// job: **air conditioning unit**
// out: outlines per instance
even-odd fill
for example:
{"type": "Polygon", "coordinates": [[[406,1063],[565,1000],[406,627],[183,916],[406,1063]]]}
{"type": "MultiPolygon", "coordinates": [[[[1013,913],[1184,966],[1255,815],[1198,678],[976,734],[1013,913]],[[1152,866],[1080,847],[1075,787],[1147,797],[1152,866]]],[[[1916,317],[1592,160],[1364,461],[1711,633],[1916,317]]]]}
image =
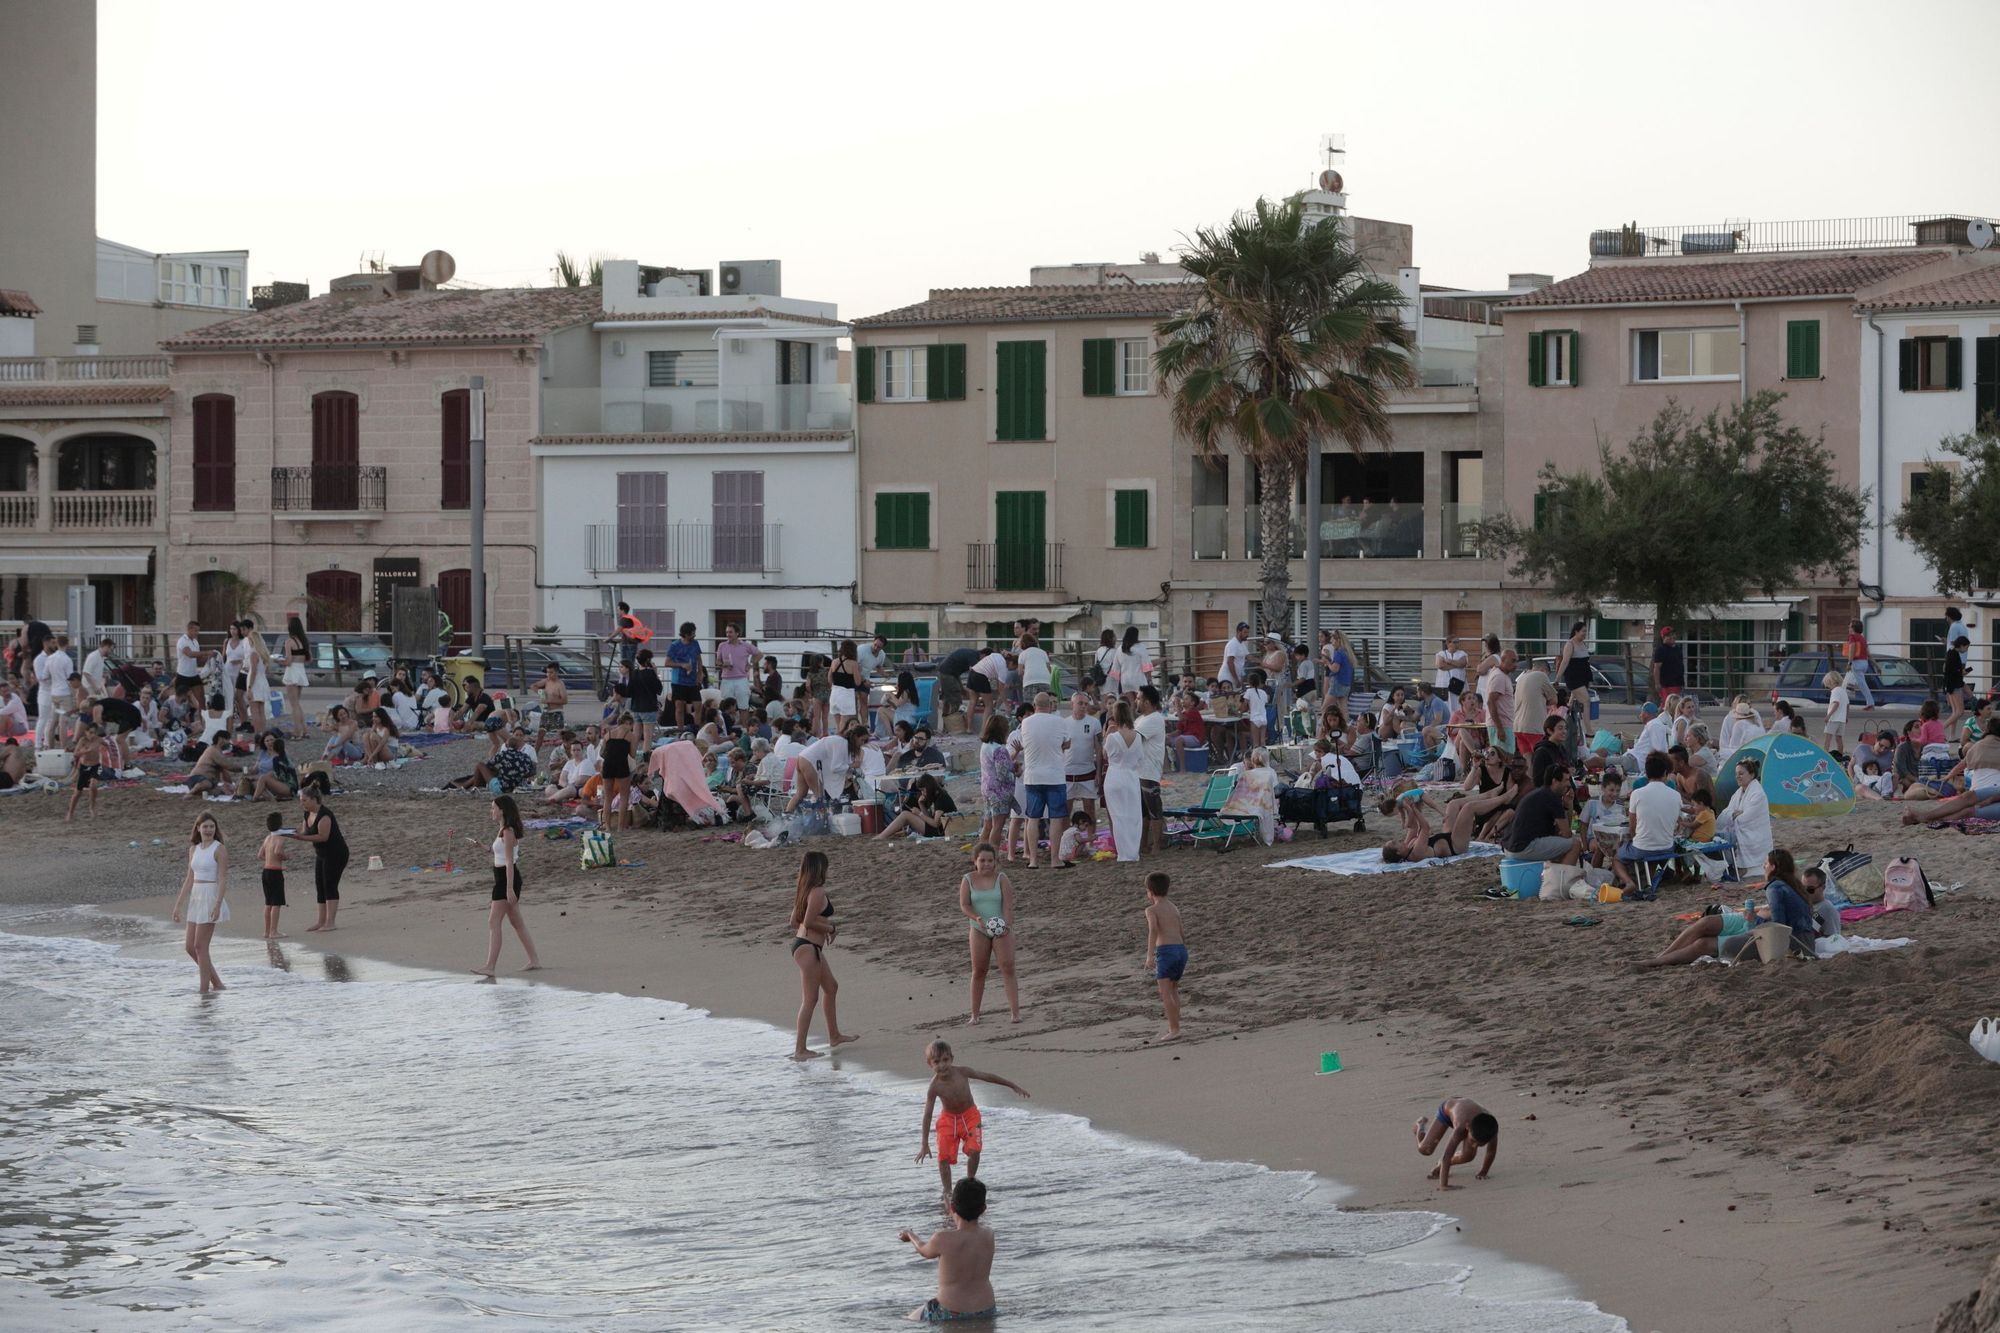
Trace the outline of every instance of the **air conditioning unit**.
{"type": "Polygon", "coordinates": [[[781,296],[781,262],[776,260],[759,261],[724,261],[720,268],[720,295],[754,295],[781,296]]]}

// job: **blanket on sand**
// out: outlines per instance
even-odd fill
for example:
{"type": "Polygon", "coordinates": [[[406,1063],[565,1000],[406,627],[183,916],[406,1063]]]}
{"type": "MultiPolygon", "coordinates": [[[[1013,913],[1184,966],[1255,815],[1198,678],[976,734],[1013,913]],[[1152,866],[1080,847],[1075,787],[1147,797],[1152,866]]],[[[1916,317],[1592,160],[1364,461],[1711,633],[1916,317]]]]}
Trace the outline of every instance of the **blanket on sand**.
{"type": "Polygon", "coordinates": [[[1298,868],[1349,876],[1370,875],[1433,867],[1474,858],[1500,855],[1502,849],[1494,844],[1474,842],[1466,853],[1451,858],[1432,858],[1420,861],[1389,863],[1383,861],[1381,851],[1377,848],[1292,859],[1269,864],[1264,868],[1298,868]]]}

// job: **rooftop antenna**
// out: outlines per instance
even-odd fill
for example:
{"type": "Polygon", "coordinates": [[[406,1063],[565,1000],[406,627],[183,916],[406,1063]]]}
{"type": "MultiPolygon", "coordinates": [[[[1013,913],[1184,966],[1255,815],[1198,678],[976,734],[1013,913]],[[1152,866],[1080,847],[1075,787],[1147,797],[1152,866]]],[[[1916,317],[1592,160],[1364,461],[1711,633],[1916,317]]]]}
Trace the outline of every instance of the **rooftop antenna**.
{"type": "Polygon", "coordinates": [[[1329,193],[1344,194],[1344,170],[1346,150],[1344,133],[1325,133],[1320,136],[1320,151],[1322,159],[1322,168],[1318,182],[1320,189],[1329,193]]]}

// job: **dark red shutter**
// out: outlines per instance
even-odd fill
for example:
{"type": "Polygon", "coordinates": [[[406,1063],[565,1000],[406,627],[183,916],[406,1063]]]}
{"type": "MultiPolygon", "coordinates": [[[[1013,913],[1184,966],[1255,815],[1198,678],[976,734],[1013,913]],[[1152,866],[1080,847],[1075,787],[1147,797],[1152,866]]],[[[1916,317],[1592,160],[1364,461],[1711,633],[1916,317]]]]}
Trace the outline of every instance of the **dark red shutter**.
{"type": "Polygon", "coordinates": [[[468,509],[470,505],[470,391],[461,389],[445,392],[441,402],[441,455],[442,471],[441,506],[446,509],[468,509]]]}
{"type": "Polygon", "coordinates": [[[199,512],[229,512],[235,509],[235,404],[232,396],[220,394],[204,394],[193,399],[193,441],[194,509],[199,512]]]}
{"type": "Polygon", "coordinates": [[[450,621],[454,629],[453,648],[470,646],[469,630],[471,618],[471,572],[469,567],[440,571],[437,581],[439,608],[450,621]]]}
{"type": "Polygon", "coordinates": [[[359,502],[358,397],[347,391],[326,391],[312,398],[312,510],[355,510],[359,502]]]}
{"type": "Polygon", "coordinates": [[[320,570],[307,573],[306,592],[311,604],[309,611],[316,629],[331,632],[358,632],[361,628],[361,578],[357,572],[342,570],[320,570]]]}

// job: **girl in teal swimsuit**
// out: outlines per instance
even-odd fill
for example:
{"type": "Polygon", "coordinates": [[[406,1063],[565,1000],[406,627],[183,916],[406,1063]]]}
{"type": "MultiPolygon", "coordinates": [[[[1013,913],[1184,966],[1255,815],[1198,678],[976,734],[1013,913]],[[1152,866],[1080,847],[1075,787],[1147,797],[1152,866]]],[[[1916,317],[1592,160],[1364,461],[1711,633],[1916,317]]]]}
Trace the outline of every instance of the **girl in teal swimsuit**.
{"type": "Polygon", "coordinates": [[[983,842],[974,847],[972,871],[962,877],[959,896],[960,912],[969,919],[968,935],[971,961],[971,1012],[968,1023],[978,1024],[989,963],[997,959],[1012,1019],[1018,1024],[1020,1016],[1013,936],[1014,903],[1011,882],[999,871],[997,850],[991,843],[983,842]]]}

